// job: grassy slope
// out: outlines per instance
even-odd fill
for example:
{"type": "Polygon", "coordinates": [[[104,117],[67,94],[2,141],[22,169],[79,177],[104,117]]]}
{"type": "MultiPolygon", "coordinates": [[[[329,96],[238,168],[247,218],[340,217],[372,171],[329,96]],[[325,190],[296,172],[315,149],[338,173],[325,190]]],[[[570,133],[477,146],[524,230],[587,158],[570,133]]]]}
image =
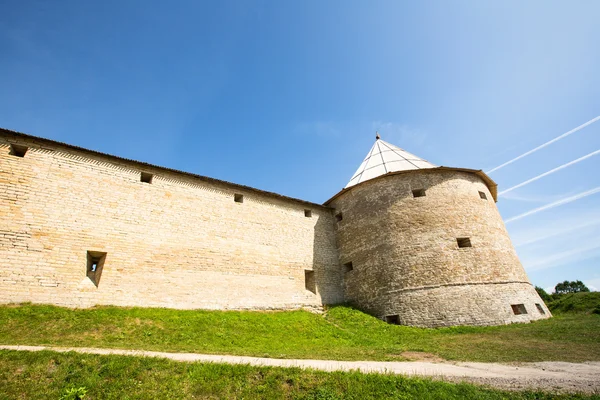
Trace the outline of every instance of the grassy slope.
{"type": "Polygon", "coordinates": [[[162,309],[103,307],[81,310],[73,310],[51,306],[24,305],[0,307],[0,344],[14,344],[104,347],[165,351],[244,355],[284,358],[310,358],[356,360],[403,360],[402,353],[406,351],[427,352],[446,359],[497,362],[558,360],[575,362],[600,359],[600,315],[559,315],[554,318],[533,323],[491,327],[463,327],[436,329],[425,329],[389,325],[377,319],[347,307],[332,307],[324,317],[303,311],[279,312],[187,311],[162,309]]]}
{"type": "Polygon", "coordinates": [[[579,293],[573,293],[561,295],[558,299],[554,300],[547,305],[553,313],[593,313],[600,314],[600,292],[581,292],[579,293]]]}
{"type": "Polygon", "coordinates": [[[56,399],[73,389],[82,388],[87,390],[85,400],[104,399],[171,399],[194,398],[233,399],[320,399],[324,400],[347,399],[538,399],[582,398],[599,399],[599,397],[573,395],[565,396],[528,392],[502,392],[465,384],[453,384],[416,378],[407,378],[399,376],[340,372],[329,373],[296,369],[223,365],[219,364],[181,363],[166,360],[136,357],[85,355],[70,353],[0,351],[0,399],[26,398],[31,399],[56,399]]]}

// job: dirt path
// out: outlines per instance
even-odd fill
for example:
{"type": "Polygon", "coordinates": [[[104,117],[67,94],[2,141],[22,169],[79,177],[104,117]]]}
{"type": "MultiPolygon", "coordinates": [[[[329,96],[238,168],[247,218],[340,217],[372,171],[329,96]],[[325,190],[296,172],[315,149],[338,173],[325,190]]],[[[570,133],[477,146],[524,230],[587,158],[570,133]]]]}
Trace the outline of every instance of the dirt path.
{"type": "Polygon", "coordinates": [[[22,346],[0,345],[0,349],[9,350],[34,351],[50,350],[60,352],[74,351],[79,353],[109,355],[108,354],[165,358],[185,362],[207,362],[237,364],[249,364],[255,366],[295,367],[331,371],[343,371],[358,370],[362,372],[389,373],[411,376],[426,376],[453,382],[464,381],[492,386],[497,388],[513,390],[534,389],[557,392],[573,392],[600,393],[600,362],[574,363],[554,362],[523,363],[511,365],[491,363],[461,362],[431,362],[421,361],[399,362],[355,361],[280,359],[221,355],[209,355],[189,353],[174,353],[132,350],[92,348],[71,348],[47,346],[22,346]]]}

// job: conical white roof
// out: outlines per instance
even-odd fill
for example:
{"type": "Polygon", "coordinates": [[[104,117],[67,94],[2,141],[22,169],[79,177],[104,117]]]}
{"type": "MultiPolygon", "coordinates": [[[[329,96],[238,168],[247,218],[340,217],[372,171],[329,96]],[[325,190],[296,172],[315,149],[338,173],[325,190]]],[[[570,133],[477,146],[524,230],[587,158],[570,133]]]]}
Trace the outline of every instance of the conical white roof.
{"type": "Polygon", "coordinates": [[[386,142],[378,138],[367,156],[353,176],[345,188],[348,188],[357,184],[386,174],[392,172],[418,169],[435,168],[437,166],[402,149],[386,142]]]}

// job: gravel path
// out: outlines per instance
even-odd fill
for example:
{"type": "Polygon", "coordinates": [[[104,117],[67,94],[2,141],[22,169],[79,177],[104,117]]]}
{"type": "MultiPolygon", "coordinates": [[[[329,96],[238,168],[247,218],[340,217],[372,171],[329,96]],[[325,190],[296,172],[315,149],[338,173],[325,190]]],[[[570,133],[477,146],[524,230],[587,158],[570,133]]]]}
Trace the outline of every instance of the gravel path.
{"type": "Polygon", "coordinates": [[[249,364],[255,366],[295,367],[329,371],[343,371],[358,370],[362,372],[389,373],[411,376],[426,376],[453,382],[464,381],[510,390],[537,389],[555,392],[579,392],[600,394],[600,362],[575,363],[559,362],[522,363],[512,365],[492,363],[462,362],[429,362],[421,361],[399,362],[355,361],[280,359],[222,355],[210,355],[190,353],[174,353],[134,350],[91,348],[71,348],[47,346],[22,346],[0,345],[0,349],[9,350],[34,351],[50,350],[60,352],[74,351],[79,353],[109,355],[110,354],[121,355],[155,357],[187,362],[208,362],[234,364],[249,364]]]}

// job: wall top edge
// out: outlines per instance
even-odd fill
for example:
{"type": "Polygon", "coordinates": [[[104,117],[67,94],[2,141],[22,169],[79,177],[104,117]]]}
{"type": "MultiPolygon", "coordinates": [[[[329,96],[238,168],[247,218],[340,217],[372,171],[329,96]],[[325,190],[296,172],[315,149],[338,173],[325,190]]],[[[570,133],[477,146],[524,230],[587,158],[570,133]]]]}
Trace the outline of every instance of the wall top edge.
{"type": "Polygon", "coordinates": [[[497,183],[490,178],[483,170],[479,170],[464,168],[440,166],[439,167],[422,169],[407,170],[390,172],[362,182],[347,188],[343,189],[325,202],[324,205],[327,206],[336,199],[342,195],[350,191],[356,187],[372,182],[392,176],[410,174],[423,174],[442,171],[464,172],[474,174],[481,178],[490,191],[495,202],[497,202],[497,183]]]}
{"type": "Polygon", "coordinates": [[[251,192],[289,202],[298,203],[323,209],[332,210],[329,206],[283,195],[273,192],[266,191],[248,186],[205,176],[139,161],[113,155],[73,145],[66,143],[32,135],[0,127],[0,137],[8,138],[13,137],[24,140],[35,141],[46,146],[53,147],[51,146],[60,147],[102,157],[113,162],[123,163],[140,168],[149,168],[174,174],[193,178],[205,182],[227,186],[233,189],[240,189],[251,192]]]}

